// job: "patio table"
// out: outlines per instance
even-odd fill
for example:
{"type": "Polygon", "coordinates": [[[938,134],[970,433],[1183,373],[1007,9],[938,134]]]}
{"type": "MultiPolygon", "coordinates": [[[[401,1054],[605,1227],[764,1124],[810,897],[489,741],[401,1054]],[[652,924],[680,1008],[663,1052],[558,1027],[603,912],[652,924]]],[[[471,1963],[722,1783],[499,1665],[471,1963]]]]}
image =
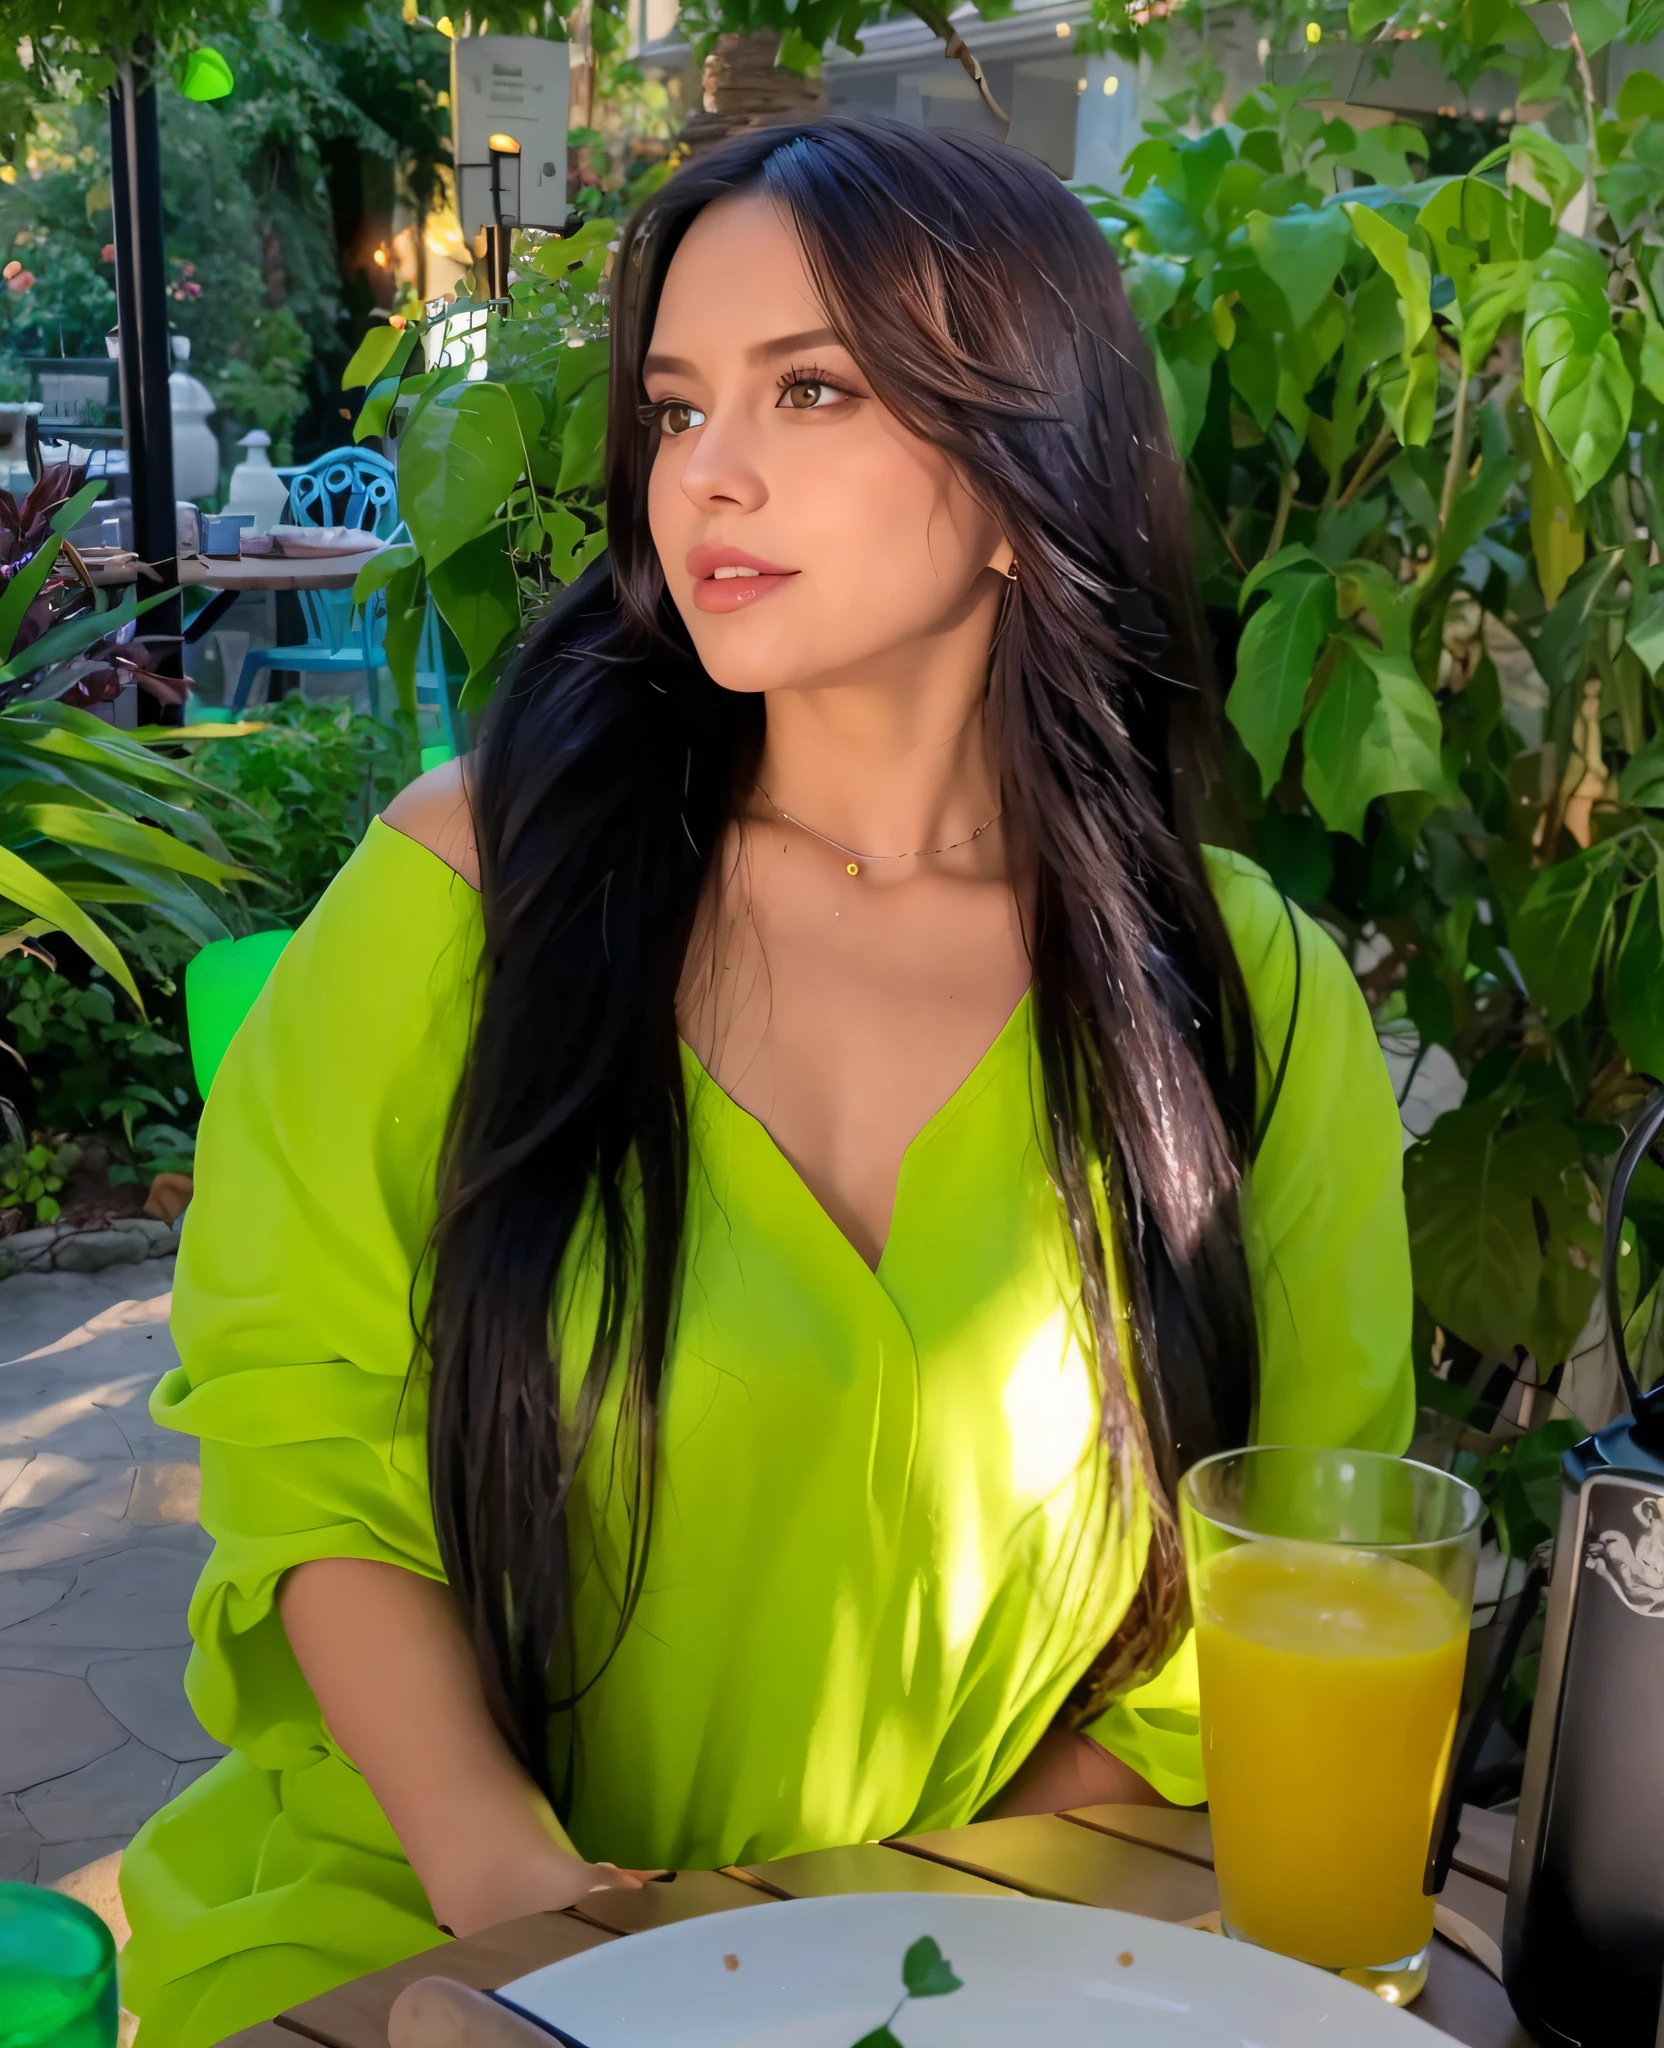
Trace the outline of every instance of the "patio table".
{"type": "MultiPolygon", "coordinates": [[[[239,595],[249,592],[288,592],[350,589],[370,550],[328,556],[223,558],[181,555],[176,565],[179,586],[209,589],[214,593],[185,628],[184,639],[195,644],[219,623],[239,595]]],[[[116,588],[134,583],[141,570],[138,556],[130,554],[112,560],[88,564],[93,584],[116,588]]]]}
{"type": "MultiPolygon", "coordinates": [[[[532,1915],[439,1947],[304,2002],[274,2020],[233,2035],[224,2048],[386,2048],[388,2012],[399,1992],[421,1976],[447,1976],[478,1989],[494,1989],[549,1962],[677,1920],[783,1899],[868,1891],[1013,1893],[1121,1910],[1171,1922],[1192,1921],[1217,1910],[1209,1823],[1204,1813],[1134,1806],[1098,1806],[1058,1815],[993,1820],[946,1831],[817,1852],[715,1872],[686,1872],[638,1891],[600,1891],[567,1912],[532,1915]]],[[[1413,2011],[1469,2048],[1533,2048],[1494,1976],[1468,1955],[1435,1935],[1428,1982],[1413,2011]]],[[[1507,1818],[1468,1807],[1443,1903],[1500,1945],[1511,1825],[1507,1818]]]]}

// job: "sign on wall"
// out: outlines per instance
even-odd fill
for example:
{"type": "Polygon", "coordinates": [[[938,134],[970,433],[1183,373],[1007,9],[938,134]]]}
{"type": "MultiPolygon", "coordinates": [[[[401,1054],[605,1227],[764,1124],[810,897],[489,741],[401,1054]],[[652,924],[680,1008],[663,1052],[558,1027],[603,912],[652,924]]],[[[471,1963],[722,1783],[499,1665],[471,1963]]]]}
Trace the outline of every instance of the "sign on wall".
{"type": "Polygon", "coordinates": [[[569,44],[537,37],[487,35],[453,40],[451,101],[460,227],[468,240],[494,222],[489,139],[493,134],[511,134],[520,145],[518,172],[519,226],[560,230],[566,221],[567,133],[569,94],[569,44]]]}

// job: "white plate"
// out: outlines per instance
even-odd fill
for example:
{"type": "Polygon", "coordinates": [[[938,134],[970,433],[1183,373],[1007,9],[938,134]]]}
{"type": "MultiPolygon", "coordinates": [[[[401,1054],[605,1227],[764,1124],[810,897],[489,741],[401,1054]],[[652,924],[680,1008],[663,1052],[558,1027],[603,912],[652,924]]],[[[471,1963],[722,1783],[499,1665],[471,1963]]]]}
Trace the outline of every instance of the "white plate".
{"type": "Polygon", "coordinates": [[[762,1905],[688,1921],[613,1942],[520,1978],[497,1995],[590,2048],[851,2048],[885,2023],[903,1992],[902,1961],[911,1944],[930,1935],[963,1984],[955,1993],[906,2002],[892,2024],[901,2048],[1180,2048],[1432,2048],[1450,2038],[1373,1995],[1327,1974],[1224,1938],[1119,1912],[1032,1900],[911,1894],[851,1895],[762,1905]]]}

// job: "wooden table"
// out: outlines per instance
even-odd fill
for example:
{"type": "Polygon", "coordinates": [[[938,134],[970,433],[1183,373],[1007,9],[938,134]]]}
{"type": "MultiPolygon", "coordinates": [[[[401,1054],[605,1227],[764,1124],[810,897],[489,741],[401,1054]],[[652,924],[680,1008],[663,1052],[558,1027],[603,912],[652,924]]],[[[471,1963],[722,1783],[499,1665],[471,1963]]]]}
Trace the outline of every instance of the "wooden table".
{"type": "MultiPolygon", "coordinates": [[[[1104,1805],[1061,1815],[997,1820],[948,1831],[813,1853],[716,1872],[685,1872],[641,1890],[598,1892],[567,1913],[534,1915],[432,1950],[300,2004],[281,2017],[233,2036],[224,2048],[299,2048],[302,2040],[333,2048],[386,2048],[386,2016],[397,1993],[420,1976],[443,1975],[486,1990],[585,1949],[674,1921],[781,1899],[867,1891],[1017,1893],[1133,1912],[1171,1922],[1194,1920],[1217,1909],[1208,1820],[1201,1812],[1104,1805]]],[[[1435,1936],[1428,1984],[1414,2008],[1417,2015],[1471,2048],[1533,2048],[1494,1977],[1467,1955],[1435,1936]]],[[[1443,1902],[1500,1944],[1511,1824],[1504,1817],[1469,1808],[1443,1902]]]]}

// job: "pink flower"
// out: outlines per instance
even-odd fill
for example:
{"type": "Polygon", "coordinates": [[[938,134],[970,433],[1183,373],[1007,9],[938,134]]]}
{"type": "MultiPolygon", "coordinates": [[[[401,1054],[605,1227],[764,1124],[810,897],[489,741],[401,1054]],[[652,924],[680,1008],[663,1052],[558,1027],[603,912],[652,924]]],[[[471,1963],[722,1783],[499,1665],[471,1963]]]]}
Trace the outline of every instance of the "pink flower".
{"type": "Polygon", "coordinates": [[[13,292],[19,294],[26,292],[32,288],[36,281],[34,274],[24,269],[18,269],[15,274],[9,276],[7,280],[9,289],[13,292]]]}
{"type": "Polygon", "coordinates": [[[100,252],[100,260],[107,263],[113,263],[115,259],[115,246],[113,242],[104,245],[100,252]]]}

